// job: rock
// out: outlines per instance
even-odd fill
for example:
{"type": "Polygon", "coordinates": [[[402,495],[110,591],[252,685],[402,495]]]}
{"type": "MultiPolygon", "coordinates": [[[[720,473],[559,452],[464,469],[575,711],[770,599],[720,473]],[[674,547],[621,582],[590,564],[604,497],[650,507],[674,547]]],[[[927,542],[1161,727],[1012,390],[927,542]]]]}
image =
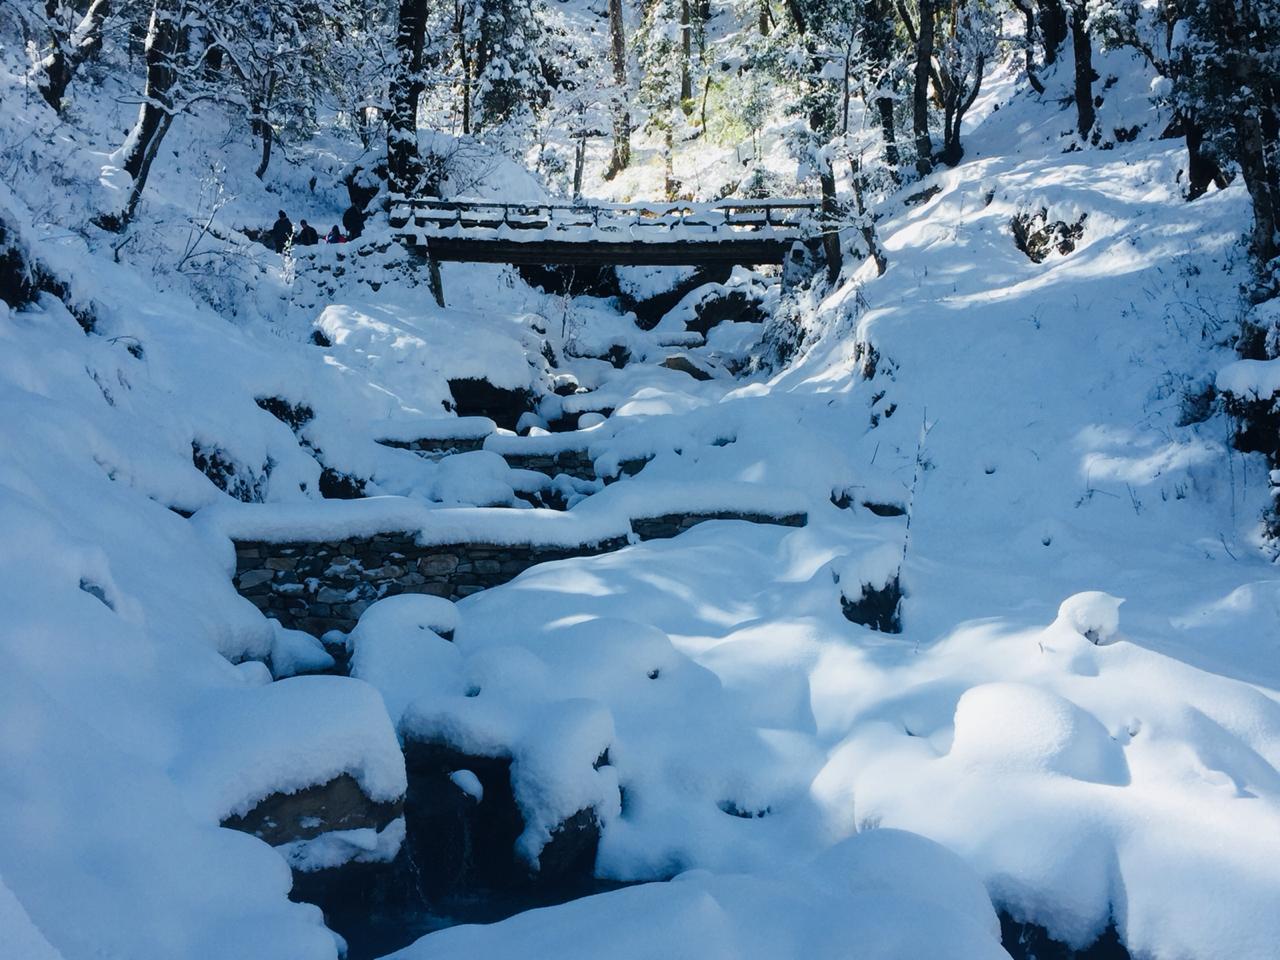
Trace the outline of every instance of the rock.
{"type": "Polygon", "coordinates": [[[538,881],[545,883],[556,882],[567,878],[590,876],[594,869],[601,835],[601,825],[594,809],[586,808],[575,813],[554,830],[550,839],[540,854],[539,860],[538,881]]]}
{"type": "Polygon", "coordinates": [[[700,301],[694,309],[694,317],[686,322],[686,329],[705,335],[713,327],[725,321],[761,323],[767,318],[762,307],[763,299],[743,289],[731,289],[706,297],[700,301]]]}
{"type": "Polygon", "coordinates": [[[473,378],[461,378],[448,380],[455,412],[460,416],[484,416],[492,420],[500,427],[515,431],[522,415],[534,409],[533,395],[530,390],[498,387],[483,379],[473,378]]]}
{"type": "Polygon", "coordinates": [[[365,795],[354,777],[344,773],[324,784],[311,786],[292,793],[274,793],[260,801],[246,814],[225,819],[221,826],[251,834],[274,846],[298,840],[310,839],[330,831],[370,828],[380,831],[402,813],[403,801],[377,802],[365,795]]]}
{"type": "Polygon", "coordinates": [[[1042,208],[1035,213],[1024,211],[1014,216],[1010,224],[1016,246],[1034,263],[1042,263],[1054,250],[1063,256],[1071,253],[1083,236],[1087,213],[1082,214],[1073,224],[1061,220],[1049,222],[1047,208],[1042,208]]]}
{"type": "Polygon", "coordinates": [[[901,614],[902,590],[899,576],[892,576],[883,587],[874,587],[862,583],[858,598],[850,599],[846,594],[841,596],[842,613],[849,621],[866,626],[879,632],[894,634],[902,632],[901,614]]]}
{"type": "Polygon", "coordinates": [[[241,590],[248,590],[271,581],[275,575],[275,571],[269,568],[268,569],[252,570],[248,570],[237,577],[237,587],[241,590]]]}
{"type": "Polygon", "coordinates": [[[709,283],[726,283],[731,275],[733,267],[726,265],[700,268],[665,291],[643,298],[638,298],[623,290],[620,297],[622,307],[635,313],[638,326],[644,330],[649,330],[656,326],[663,316],[667,313],[691,292],[699,287],[709,283]]]}
{"type": "Polygon", "coordinates": [[[677,354],[668,357],[662,361],[662,367],[686,373],[700,381],[712,380],[713,374],[694,362],[687,354],[677,354]]]}
{"type": "Polygon", "coordinates": [[[941,192],[942,188],[935,184],[925,189],[910,195],[904,199],[904,205],[909,207],[916,206],[926,203],[941,192]]]}

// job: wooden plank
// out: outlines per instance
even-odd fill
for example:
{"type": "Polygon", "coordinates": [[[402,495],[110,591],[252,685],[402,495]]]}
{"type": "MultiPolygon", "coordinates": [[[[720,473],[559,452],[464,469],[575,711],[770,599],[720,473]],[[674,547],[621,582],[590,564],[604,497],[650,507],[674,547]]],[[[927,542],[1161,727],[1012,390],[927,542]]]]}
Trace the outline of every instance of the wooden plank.
{"type": "Polygon", "coordinates": [[[431,256],[439,261],[508,263],[513,265],[646,266],[782,264],[792,245],[793,240],[751,238],[704,242],[616,242],[602,241],[584,242],[550,241],[530,242],[444,238],[430,238],[427,243],[431,256]]]}

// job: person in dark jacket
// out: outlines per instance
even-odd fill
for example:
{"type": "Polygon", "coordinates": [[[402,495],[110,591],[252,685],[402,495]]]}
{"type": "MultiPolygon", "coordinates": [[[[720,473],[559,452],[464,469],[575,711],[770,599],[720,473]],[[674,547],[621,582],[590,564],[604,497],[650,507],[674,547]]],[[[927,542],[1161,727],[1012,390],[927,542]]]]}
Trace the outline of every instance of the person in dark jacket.
{"type": "Polygon", "coordinates": [[[355,205],[351,205],[345,211],[342,218],[342,224],[349,240],[357,240],[362,234],[365,221],[364,215],[355,205]]]}
{"type": "Polygon", "coordinates": [[[295,241],[297,245],[305,246],[316,245],[319,241],[318,233],[304,218],[300,222],[300,228],[295,241]]]}
{"type": "Polygon", "coordinates": [[[274,249],[279,253],[283,253],[286,246],[293,236],[293,226],[283,210],[279,210],[277,219],[271,229],[270,234],[274,249]]]}
{"type": "Polygon", "coordinates": [[[326,243],[332,244],[345,243],[347,238],[343,236],[339,230],[338,225],[334,224],[326,237],[326,243]]]}

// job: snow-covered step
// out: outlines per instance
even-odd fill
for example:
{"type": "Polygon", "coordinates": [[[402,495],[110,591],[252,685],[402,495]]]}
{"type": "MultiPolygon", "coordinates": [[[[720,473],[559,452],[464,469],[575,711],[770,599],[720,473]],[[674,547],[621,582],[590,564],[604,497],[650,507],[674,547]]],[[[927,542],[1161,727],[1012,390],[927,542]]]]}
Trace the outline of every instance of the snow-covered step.
{"type": "Polygon", "coordinates": [[[386,421],[373,424],[375,440],[382,445],[437,456],[482,449],[486,439],[495,433],[497,428],[493,420],[486,417],[474,416],[413,420],[386,421]]]}

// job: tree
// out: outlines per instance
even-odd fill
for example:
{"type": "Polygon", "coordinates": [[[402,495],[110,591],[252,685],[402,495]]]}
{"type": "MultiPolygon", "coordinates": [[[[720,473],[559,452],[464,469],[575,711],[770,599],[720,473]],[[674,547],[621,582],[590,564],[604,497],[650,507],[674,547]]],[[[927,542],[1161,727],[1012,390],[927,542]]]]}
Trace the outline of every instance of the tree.
{"type": "Polygon", "coordinates": [[[950,167],[958,164],[963,156],[960,133],[962,118],[975,101],[980,91],[987,58],[994,52],[998,21],[994,8],[981,0],[958,0],[944,10],[942,20],[942,41],[937,50],[937,68],[932,74],[936,93],[944,112],[944,140],[939,159],[950,167]]]}
{"type": "Polygon", "coordinates": [[[1089,15],[1087,0],[1069,0],[1070,20],[1074,65],[1074,99],[1077,111],[1077,129],[1080,137],[1085,140],[1093,129],[1096,119],[1096,112],[1093,100],[1092,85],[1098,78],[1092,64],[1092,41],[1089,28],[1089,15]]]}
{"type": "Polygon", "coordinates": [[[472,0],[472,16],[475,27],[474,62],[475,83],[472,110],[473,131],[512,155],[519,155],[528,143],[537,110],[547,102],[549,90],[543,70],[544,36],[534,0],[472,0]]]}
{"type": "Polygon", "coordinates": [[[935,20],[937,8],[935,0],[917,0],[917,17],[914,23],[907,0],[896,0],[897,8],[903,25],[914,48],[915,56],[912,77],[912,126],[916,150],[916,170],[921,177],[926,176],[933,168],[933,147],[929,127],[929,86],[932,74],[935,45],[935,20]]]}
{"type": "Polygon", "coordinates": [[[49,37],[49,49],[38,64],[42,74],[38,87],[43,98],[58,112],[62,113],[66,92],[79,67],[100,49],[105,29],[112,18],[110,0],[90,0],[82,14],[67,0],[45,0],[43,26],[49,37]]]}
{"type": "Polygon", "coordinates": [[[387,128],[388,188],[393,195],[413,195],[424,189],[434,193],[432,187],[424,183],[424,168],[418,151],[417,120],[420,99],[425,87],[423,75],[423,55],[427,14],[427,0],[400,0],[396,27],[395,58],[388,81],[388,99],[390,106],[387,128]]]}
{"type": "Polygon", "coordinates": [[[1280,0],[1203,0],[1184,7],[1182,29],[1174,32],[1173,55],[1180,64],[1172,83],[1174,103],[1183,114],[1192,117],[1214,149],[1236,162],[1252,202],[1254,218],[1249,247],[1267,283],[1266,272],[1275,268],[1274,262],[1280,254],[1280,0]]]}
{"type": "Polygon", "coordinates": [[[630,115],[627,107],[628,93],[627,58],[622,0],[609,0],[608,11],[610,34],[610,60],[612,68],[614,85],[613,122],[613,147],[611,159],[605,178],[610,179],[630,164],[630,115]]]}
{"type": "Polygon", "coordinates": [[[611,70],[606,51],[610,37],[593,33],[584,38],[580,30],[568,23],[553,8],[544,24],[546,47],[545,73],[554,94],[539,119],[539,166],[545,173],[556,174],[569,173],[569,187],[574,198],[580,197],[585,169],[587,144],[591,139],[605,136],[609,130],[611,105],[611,70]],[[566,141],[573,145],[571,165],[563,163],[555,148],[557,144],[566,141]]]}
{"type": "Polygon", "coordinates": [[[799,93],[789,111],[803,120],[788,132],[788,144],[802,172],[817,176],[821,195],[822,241],[828,280],[834,282],[839,275],[842,263],[839,228],[844,216],[837,196],[835,173],[832,162],[834,143],[844,130],[845,96],[848,57],[854,43],[854,9],[835,0],[789,0],[788,9],[794,29],[793,40],[783,37],[773,43],[780,73],[791,78],[799,93]]]}
{"type": "Polygon", "coordinates": [[[683,125],[684,117],[681,107],[681,78],[680,55],[681,33],[679,0],[652,0],[645,14],[639,48],[641,75],[639,100],[648,110],[647,127],[661,136],[665,195],[672,200],[679,190],[674,175],[674,144],[676,131],[683,125]]]}
{"type": "Polygon", "coordinates": [[[1188,154],[1188,201],[1203,195],[1212,184],[1224,189],[1229,182],[1212,145],[1206,142],[1204,129],[1195,106],[1186,99],[1178,100],[1168,95],[1175,87],[1184,71],[1192,68],[1186,48],[1175,48],[1173,42],[1183,15],[1178,4],[1170,3],[1154,7],[1131,0],[1093,0],[1090,17],[1091,27],[1107,48],[1123,47],[1138,51],[1159,76],[1158,97],[1171,107],[1174,114],[1166,134],[1184,136],[1188,154]]]}
{"type": "Polygon", "coordinates": [[[863,100],[875,109],[883,141],[886,164],[895,183],[899,178],[899,159],[894,116],[902,53],[894,24],[890,0],[862,0],[861,15],[864,58],[863,89],[863,100]]]}
{"type": "Polygon", "coordinates": [[[191,73],[201,57],[193,57],[189,41],[187,13],[192,13],[186,0],[153,0],[144,47],[146,79],[138,117],[120,152],[123,158],[122,167],[133,181],[122,211],[103,215],[98,222],[108,229],[123,230],[133,218],[157,152],[176,115],[184,106],[178,79],[191,73]]]}
{"type": "Polygon", "coordinates": [[[229,73],[239,101],[246,111],[250,126],[260,143],[260,161],[254,175],[261,179],[267,170],[279,131],[285,130],[307,136],[315,128],[315,108],[327,75],[320,65],[339,43],[329,28],[338,10],[323,0],[223,0],[209,4],[207,27],[229,73]]]}

